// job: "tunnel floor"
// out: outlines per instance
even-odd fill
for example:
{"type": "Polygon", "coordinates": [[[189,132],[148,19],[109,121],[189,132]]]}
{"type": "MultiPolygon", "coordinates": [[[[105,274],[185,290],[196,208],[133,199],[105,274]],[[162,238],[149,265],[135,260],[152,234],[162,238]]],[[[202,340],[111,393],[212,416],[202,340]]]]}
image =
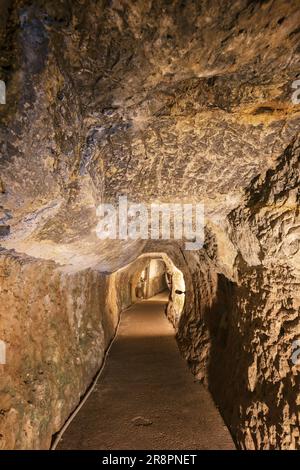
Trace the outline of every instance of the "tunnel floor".
{"type": "Polygon", "coordinates": [[[104,369],[93,391],[84,405],[64,433],[57,449],[115,450],[158,449],[235,449],[234,445],[228,430],[225,425],[208,392],[203,386],[196,382],[179,352],[172,327],[165,316],[166,294],[160,294],[150,299],[141,301],[123,312],[117,335],[108,355],[104,369]]]}

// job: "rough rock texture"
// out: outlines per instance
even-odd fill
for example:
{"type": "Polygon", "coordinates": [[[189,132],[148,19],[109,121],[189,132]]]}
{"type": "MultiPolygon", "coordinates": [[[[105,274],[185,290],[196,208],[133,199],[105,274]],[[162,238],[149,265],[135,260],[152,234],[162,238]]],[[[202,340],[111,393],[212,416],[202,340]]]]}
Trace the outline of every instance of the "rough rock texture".
{"type": "Polygon", "coordinates": [[[148,284],[148,288],[146,290],[146,298],[149,298],[153,296],[157,293],[167,289],[168,287],[166,281],[166,266],[163,260],[158,260],[152,259],[149,265],[147,277],[148,284]]]}
{"type": "Polygon", "coordinates": [[[11,226],[11,234],[5,244],[28,254],[66,261],[66,255],[92,258],[106,250],[109,258],[110,250],[100,244],[95,234],[95,208],[105,194],[106,201],[124,193],[136,201],[170,200],[204,200],[207,212],[214,223],[220,224],[227,213],[242,200],[243,190],[255,176],[272,165],[300,128],[299,107],[291,102],[292,84],[299,72],[299,1],[235,1],[174,2],[132,1],[95,2],[90,0],[70,1],[3,1],[1,77],[7,82],[7,106],[1,106],[1,179],[5,188],[1,203],[11,226]]]}
{"type": "Polygon", "coordinates": [[[1,298],[0,315],[1,340],[6,343],[6,365],[0,365],[0,449],[49,449],[52,435],[59,430],[90,384],[102,362],[105,350],[114,334],[120,311],[132,304],[130,287],[133,274],[137,271],[141,271],[150,260],[145,258],[109,276],[90,269],[75,272],[67,267],[60,267],[52,261],[39,260],[2,249],[0,253],[1,298]]]}
{"type": "Polygon", "coordinates": [[[277,167],[256,179],[248,190],[246,206],[231,213],[229,217],[233,241],[239,251],[235,261],[236,279],[235,283],[216,271],[216,267],[205,252],[199,259],[199,265],[194,277],[194,288],[198,294],[198,301],[193,311],[182,317],[178,335],[182,349],[198,377],[205,380],[221,410],[227,424],[240,447],[248,449],[300,449],[300,393],[299,365],[292,363],[294,341],[299,340],[300,330],[300,244],[299,188],[300,170],[300,149],[299,140],[289,146],[280,159],[277,167]]]}
{"type": "Polygon", "coordinates": [[[92,271],[73,274],[66,273],[53,262],[46,262],[4,251],[0,251],[1,272],[1,306],[0,313],[1,339],[5,341],[7,350],[6,364],[1,366],[1,377],[0,398],[1,416],[0,420],[1,436],[0,444],[2,449],[25,448],[49,448],[52,434],[60,428],[99,368],[102,360],[105,348],[112,336],[118,318],[105,308],[105,278],[98,273],[92,271]]]}
{"type": "MultiPolygon", "coordinates": [[[[300,131],[300,108],[291,101],[293,81],[300,76],[300,9],[298,0],[225,0],[181,1],[124,0],[100,1],[0,0],[0,77],[7,85],[7,105],[0,105],[0,245],[21,254],[1,252],[1,263],[9,265],[8,274],[1,278],[1,339],[12,335],[13,312],[18,312],[17,330],[21,332],[23,317],[34,333],[27,354],[34,378],[38,376],[42,340],[38,325],[51,336],[58,326],[50,324],[53,316],[69,328],[69,320],[81,312],[85,323],[73,335],[87,334],[88,314],[94,323],[98,347],[97,361],[93,356],[92,338],[86,348],[91,357],[75,375],[74,397],[70,398],[53,371],[44,371],[43,386],[52,400],[50,416],[38,438],[45,409],[29,398],[30,383],[22,392],[18,385],[24,373],[6,373],[0,378],[11,383],[0,419],[8,420],[3,447],[47,447],[50,433],[56,431],[84,391],[100,363],[106,343],[102,335],[110,337],[114,328],[101,332],[98,320],[107,318],[113,327],[119,307],[130,294],[128,275],[118,290],[118,271],[144,253],[161,253],[174,278],[168,315],[177,329],[181,348],[200,378],[206,379],[239,446],[249,448],[297,448],[297,376],[289,361],[292,340],[299,335],[297,317],[299,283],[298,230],[298,188],[297,145],[289,147],[300,131]],[[99,240],[96,235],[96,208],[101,201],[115,201],[120,194],[127,194],[131,201],[143,202],[168,201],[174,202],[203,201],[206,209],[206,243],[200,253],[184,252],[181,244],[123,240],[99,240]],[[55,298],[51,308],[43,303],[48,291],[55,298]],[[61,409],[55,408],[61,396],[67,397],[61,409]],[[40,306],[29,313],[31,299],[40,306]],[[184,296],[176,294],[176,285],[187,292],[184,296]],[[76,295],[82,295],[84,304],[75,304],[76,295]],[[101,310],[98,298],[104,299],[108,306],[101,310]],[[123,300],[113,307],[119,294],[123,300]],[[111,274],[109,284],[102,279],[111,274]]],[[[86,356],[73,339],[65,350],[68,358],[86,356]]],[[[65,348],[62,327],[56,340],[49,339],[49,348],[65,348]]],[[[19,348],[13,360],[19,368],[23,357],[19,348]]]]}

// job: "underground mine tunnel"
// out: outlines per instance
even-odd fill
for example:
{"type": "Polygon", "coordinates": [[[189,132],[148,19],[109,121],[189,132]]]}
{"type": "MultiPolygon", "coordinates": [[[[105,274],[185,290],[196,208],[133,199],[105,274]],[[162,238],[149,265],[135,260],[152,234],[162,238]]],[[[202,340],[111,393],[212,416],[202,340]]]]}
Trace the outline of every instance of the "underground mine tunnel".
{"type": "Polygon", "coordinates": [[[0,0],[0,450],[77,449],[87,450],[188,449],[300,450],[300,217],[299,213],[300,91],[300,0],[110,0],[0,0]]]}

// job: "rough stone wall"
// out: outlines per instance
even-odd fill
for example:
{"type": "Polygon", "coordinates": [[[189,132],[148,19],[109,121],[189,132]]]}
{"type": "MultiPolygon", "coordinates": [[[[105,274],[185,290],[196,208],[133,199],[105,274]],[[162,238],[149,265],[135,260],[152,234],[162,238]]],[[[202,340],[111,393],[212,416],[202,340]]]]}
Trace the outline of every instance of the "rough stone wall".
{"type": "Polygon", "coordinates": [[[238,252],[235,261],[235,281],[218,272],[214,250],[197,254],[198,265],[192,276],[196,306],[181,318],[178,335],[180,345],[194,372],[199,379],[204,379],[211,391],[217,404],[239,447],[249,449],[300,449],[299,428],[300,384],[299,365],[292,363],[293,342],[300,338],[300,299],[299,292],[300,276],[299,241],[300,237],[299,198],[299,139],[287,148],[275,169],[256,179],[248,189],[245,206],[230,213],[231,238],[238,252]]]}
{"type": "Polygon", "coordinates": [[[100,366],[106,346],[113,333],[117,318],[107,317],[104,308],[105,301],[104,297],[105,279],[95,272],[67,273],[52,262],[46,262],[8,252],[0,251],[1,279],[1,305],[0,309],[1,335],[7,346],[7,363],[1,366],[0,409],[1,449],[30,449],[49,448],[51,437],[61,426],[93,378],[100,366]]]}
{"type": "Polygon", "coordinates": [[[167,289],[167,287],[164,275],[159,275],[149,279],[149,285],[147,291],[147,298],[151,297],[161,292],[166,289],[167,289]]]}
{"type": "Polygon", "coordinates": [[[147,260],[138,261],[108,276],[91,269],[78,271],[70,266],[61,267],[51,261],[40,260],[1,249],[0,254],[0,339],[6,343],[6,365],[0,365],[0,449],[49,449],[52,435],[60,429],[85,392],[101,365],[105,351],[114,333],[120,312],[131,304],[130,282],[135,271],[142,268],[147,260]]]}
{"type": "Polygon", "coordinates": [[[215,267],[208,257],[204,250],[188,256],[187,263],[187,267],[190,273],[190,280],[186,287],[187,293],[192,301],[187,302],[177,325],[177,337],[180,348],[190,367],[199,380],[203,380],[207,385],[207,366],[211,345],[208,327],[205,318],[206,312],[211,310],[216,294],[217,275],[215,267]]]}
{"type": "Polygon", "coordinates": [[[148,279],[148,285],[146,289],[147,298],[151,297],[157,293],[161,292],[167,288],[166,279],[165,280],[166,267],[165,263],[160,259],[152,259],[149,264],[148,279]]]}
{"type": "Polygon", "coordinates": [[[233,409],[233,423],[237,430],[237,439],[245,448],[272,448],[291,449],[300,448],[300,366],[292,363],[293,342],[300,339],[300,216],[299,212],[300,192],[300,150],[298,138],[284,153],[275,169],[256,179],[248,190],[245,208],[233,212],[230,217],[233,234],[232,238],[238,248],[239,253],[236,262],[238,287],[234,299],[236,304],[231,321],[232,328],[230,335],[234,339],[234,332],[240,337],[239,343],[231,351],[230,357],[240,357],[234,375],[231,374],[228,386],[232,385],[241,397],[239,411],[233,409]]]}

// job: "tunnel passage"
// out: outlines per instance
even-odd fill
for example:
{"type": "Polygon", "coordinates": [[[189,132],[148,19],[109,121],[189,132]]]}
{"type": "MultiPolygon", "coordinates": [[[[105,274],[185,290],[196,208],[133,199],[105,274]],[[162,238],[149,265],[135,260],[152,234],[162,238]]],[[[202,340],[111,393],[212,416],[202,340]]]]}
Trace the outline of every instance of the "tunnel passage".
{"type": "Polygon", "coordinates": [[[173,262],[167,315],[174,328],[180,351],[194,375],[209,391],[239,449],[300,449],[298,341],[300,333],[299,135],[300,127],[299,84],[300,0],[235,1],[125,0],[103,2],[91,0],[2,0],[0,20],[0,90],[0,148],[0,360],[0,449],[48,449],[53,435],[59,431],[90,386],[101,366],[118,324],[120,312],[139,301],[146,302],[163,280],[161,276],[150,277],[149,258],[161,258],[169,270],[168,258],[173,262]],[[113,205],[124,195],[134,204],[205,204],[205,237],[202,249],[186,250],[184,237],[160,239],[146,237],[101,239],[97,235],[100,203],[113,205]]]}
{"type": "Polygon", "coordinates": [[[167,272],[165,264],[162,258],[152,258],[144,268],[141,272],[137,272],[133,279],[131,283],[132,297],[133,301],[140,299],[146,299],[166,289],[169,289],[166,279],[167,272]]]}
{"type": "Polygon", "coordinates": [[[148,252],[120,271],[124,274],[116,285],[116,289],[126,291],[130,285],[132,306],[121,312],[116,336],[110,346],[104,363],[92,387],[58,434],[54,437],[52,449],[179,449],[191,448],[208,449],[234,449],[234,444],[208,392],[199,383],[195,383],[176,345],[174,326],[178,325],[184,306],[183,296],[185,287],[184,276],[166,253],[148,252]]]}
{"type": "Polygon", "coordinates": [[[85,450],[104,449],[235,449],[232,440],[208,392],[202,385],[194,382],[185,362],[181,357],[175,340],[173,328],[166,318],[165,311],[168,300],[168,292],[164,292],[139,302],[122,313],[117,335],[108,354],[104,368],[88,398],[55,444],[55,448],[63,450],[78,449],[85,450]]]}

